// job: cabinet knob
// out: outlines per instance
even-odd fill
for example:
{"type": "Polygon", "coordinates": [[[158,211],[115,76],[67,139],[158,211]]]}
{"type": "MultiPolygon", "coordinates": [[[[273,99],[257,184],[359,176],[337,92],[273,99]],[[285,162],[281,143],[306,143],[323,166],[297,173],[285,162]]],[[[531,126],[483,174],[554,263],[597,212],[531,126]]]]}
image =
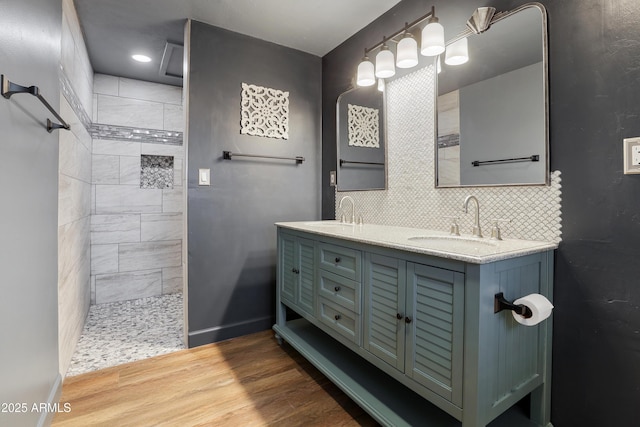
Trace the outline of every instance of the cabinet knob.
{"type": "Polygon", "coordinates": [[[335,286],[334,288],[335,292],[339,292],[341,288],[340,286],[335,286]]]}
{"type": "Polygon", "coordinates": [[[400,320],[403,318],[403,315],[399,313],[397,313],[396,317],[399,321],[400,320]]]}
{"type": "Polygon", "coordinates": [[[342,315],[336,314],[334,317],[336,321],[339,320],[340,320],[341,316],[342,315]]]}
{"type": "Polygon", "coordinates": [[[342,260],[341,259],[340,257],[336,257],[335,260],[336,263],[338,263],[342,260]]]}
{"type": "Polygon", "coordinates": [[[411,318],[407,316],[406,318],[405,316],[405,322],[408,324],[412,322],[412,319],[411,318]]]}
{"type": "Polygon", "coordinates": [[[294,268],[292,270],[293,273],[298,274],[299,274],[300,271],[298,269],[294,268]]]}

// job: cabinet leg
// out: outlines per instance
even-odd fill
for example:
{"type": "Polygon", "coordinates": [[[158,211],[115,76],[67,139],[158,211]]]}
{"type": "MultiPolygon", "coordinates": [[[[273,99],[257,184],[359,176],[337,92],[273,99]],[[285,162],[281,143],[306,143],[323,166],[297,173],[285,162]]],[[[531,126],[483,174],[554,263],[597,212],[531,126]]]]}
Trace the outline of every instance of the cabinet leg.
{"type": "Polygon", "coordinates": [[[274,333],[274,337],[277,341],[280,346],[282,346],[284,344],[284,340],[276,333],[275,335],[274,333]]]}
{"type": "Polygon", "coordinates": [[[548,384],[544,383],[531,393],[531,418],[539,427],[552,427],[550,420],[550,392],[548,384]]]}

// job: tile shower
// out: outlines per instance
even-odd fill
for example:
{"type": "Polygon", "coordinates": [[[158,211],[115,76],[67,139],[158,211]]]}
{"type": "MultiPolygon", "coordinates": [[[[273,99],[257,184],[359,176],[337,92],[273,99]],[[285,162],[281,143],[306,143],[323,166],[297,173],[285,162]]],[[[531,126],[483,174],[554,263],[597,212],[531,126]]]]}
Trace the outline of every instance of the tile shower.
{"type": "MultiPolygon", "coordinates": [[[[123,140],[116,136],[103,135],[101,139],[94,139],[92,163],[91,268],[91,301],[96,304],[109,303],[178,292],[182,292],[182,266],[183,202],[182,177],[185,148],[181,145],[146,142],[153,139],[123,140]]],[[[182,132],[182,92],[180,88],[97,74],[94,85],[94,127],[104,125],[132,127],[137,122],[144,128],[182,132]]]]}
{"type": "Polygon", "coordinates": [[[61,112],[71,125],[71,132],[60,132],[59,168],[58,289],[59,368],[62,375],[72,375],[182,348],[183,327],[182,290],[183,190],[182,175],[184,166],[182,88],[93,73],[72,0],[63,0],[63,15],[60,74],[61,94],[61,112]]]}

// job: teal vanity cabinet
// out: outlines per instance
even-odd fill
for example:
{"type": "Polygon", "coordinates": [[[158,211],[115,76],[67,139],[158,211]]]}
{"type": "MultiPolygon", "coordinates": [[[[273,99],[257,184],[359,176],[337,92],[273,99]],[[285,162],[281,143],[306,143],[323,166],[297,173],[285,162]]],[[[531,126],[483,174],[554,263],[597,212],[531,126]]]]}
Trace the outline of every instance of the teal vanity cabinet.
{"type": "Polygon", "coordinates": [[[301,237],[287,234],[278,234],[278,265],[277,270],[278,292],[280,300],[295,311],[305,313],[313,316],[315,312],[315,286],[316,264],[315,241],[301,237]]]}
{"type": "Polygon", "coordinates": [[[286,341],[310,361],[380,423],[389,426],[464,426],[550,426],[551,318],[531,328],[517,323],[509,310],[494,313],[495,295],[500,292],[510,301],[532,293],[540,293],[550,299],[552,294],[553,244],[534,245],[527,250],[487,258],[441,253],[400,243],[398,235],[407,229],[370,225],[359,227],[307,227],[298,223],[278,223],[277,321],[274,327],[277,338],[286,341]],[[530,413],[528,417],[511,406],[530,394],[530,413]],[[301,315],[301,319],[287,320],[287,307],[301,315]],[[376,235],[394,235],[394,241],[377,240],[376,235]]]}

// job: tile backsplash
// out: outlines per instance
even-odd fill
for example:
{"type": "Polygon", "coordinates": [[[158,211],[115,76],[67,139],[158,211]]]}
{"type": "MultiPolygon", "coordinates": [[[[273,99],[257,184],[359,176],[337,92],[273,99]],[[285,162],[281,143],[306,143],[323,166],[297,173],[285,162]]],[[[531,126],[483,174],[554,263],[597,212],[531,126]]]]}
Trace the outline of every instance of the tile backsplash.
{"type": "MultiPolygon", "coordinates": [[[[388,168],[388,189],[378,191],[336,192],[336,218],[340,218],[342,211],[337,207],[342,196],[349,195],[355,200],[357,214],[362,214],[365,223],[385,224],[429,229],[448,230],[451,222],[446,216],[460,217],[460,229],[462,234],[470,234],[474,216],[472,210],[467,214],[462,213],[462,205],[466,196],[471,194],[477,197],[480,203],[481,226],[486,236],[490,233],[493,219],[505,219],[511,222],[501,224],[503,237],[559,242],[561,238],[561,171],[552,172],[549,186],[470,187],[464,188],[444,188],[438,189],[434,187],[435,75],[433,66],[429,66],[387,84],[388,168]]],[[[351,209],[348,203],[346,209],[351,209]]]]}

